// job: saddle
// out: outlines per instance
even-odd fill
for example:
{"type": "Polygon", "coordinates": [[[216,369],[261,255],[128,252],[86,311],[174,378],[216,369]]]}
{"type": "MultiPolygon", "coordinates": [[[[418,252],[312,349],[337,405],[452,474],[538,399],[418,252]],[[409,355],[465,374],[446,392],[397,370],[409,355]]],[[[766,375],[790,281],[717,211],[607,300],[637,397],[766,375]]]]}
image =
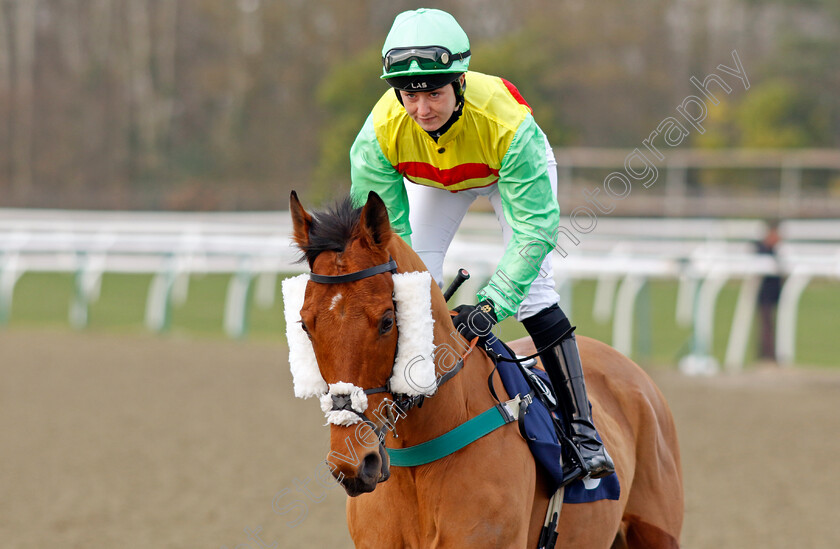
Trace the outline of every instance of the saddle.
{"type": "MultiPolygon", "coordinates": [[[[517,395],[529,404],[520,418],[520,431],[526,440],[535,459],[546,470],[551,494],[564,486],[562,460],[573,459],[574,450],[566,433],[564,419],[559,412],[552,412],[557,398],[546,373],[536,367],[536,359],[522,361],[504,342],[492,336],[488,338],[480,338],[479,342],[494,362],[504,387],[511,399],[517,395]]],[[[563,503],[585,503],[605,499],[618,500],[620,493],[619,479],[614,473],[601,479],[580,479],[565,485],[563,503]]],[[[492,376],[488,381],[491,391],[494,395],[492,376]]]]}

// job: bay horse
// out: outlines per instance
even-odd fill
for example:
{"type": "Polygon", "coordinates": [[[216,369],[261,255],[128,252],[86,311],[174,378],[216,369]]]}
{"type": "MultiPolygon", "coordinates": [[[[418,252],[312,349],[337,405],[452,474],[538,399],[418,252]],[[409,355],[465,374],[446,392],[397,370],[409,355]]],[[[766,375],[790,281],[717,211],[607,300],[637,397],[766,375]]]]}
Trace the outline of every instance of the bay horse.
{"type": "MultiPolygon", "coordinates": [[[[432,361],[438,383],[426,397],[415,395],[407,407],[394,387],[395,359],[414,328],[400,322],[394,282],[401,274],[427,271],[419,257],[390,227],[385,204],[372,192],[362,208],[354,208],[349,198],[327,211],[308,214],[293,191],[290,201],[294,240],[312,271],[302,284],[299,328],[311,342],[316,382],[304,396],[320,396],[325,413],[341,415],[342,419],[330,422],[330,452],[325,462],[348,493],[345,517],[356,548],[536,548],[550,498],[541,467],[537,465],[518,429],[507,424],[439,460],[416,466],[390,466],[388,451],[412,447],[439,437],[498,404],[487,385],[495,366],[480,349],[463,352],[457,369],[432,361]],[[387,405],[402,402],[396,418],[387,405]],[[384,404],[389,414],[372,414],[384,404]]],[[[665,399],[648,375],[628,358],[603,343],[579,335],[578,340],[596,426],[614,461],[621,488],[620,499],[564,505],[557,526],[559,548],[678,548],[683,516],[683,485],[675,424],[665,399]]],[[[429,331],[436,349],[470,349],[453,325],[447,305],[437,284],[429,276],[417,296],[428,300],[433,325],[429,331]]],[[[528,337],[508,344],[520,355],[536,352],[528,337]]],[[[499,400],[510,399],[496,374],[492,382],[499,400]]]]}

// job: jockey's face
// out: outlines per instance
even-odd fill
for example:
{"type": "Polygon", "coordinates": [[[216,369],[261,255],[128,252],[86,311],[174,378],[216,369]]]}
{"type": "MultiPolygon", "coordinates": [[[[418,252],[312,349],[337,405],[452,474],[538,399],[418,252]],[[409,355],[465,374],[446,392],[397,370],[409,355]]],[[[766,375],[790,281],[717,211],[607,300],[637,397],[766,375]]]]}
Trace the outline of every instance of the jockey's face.
{"type": "Polygon", "coordinates": [[[457,104],[455,92],[453,86],[449,85],[428,92],[400,91],[404,106],[408,114],[423,130],[431,132],[441,128],[449,119],[455,110],[457,104]]]}

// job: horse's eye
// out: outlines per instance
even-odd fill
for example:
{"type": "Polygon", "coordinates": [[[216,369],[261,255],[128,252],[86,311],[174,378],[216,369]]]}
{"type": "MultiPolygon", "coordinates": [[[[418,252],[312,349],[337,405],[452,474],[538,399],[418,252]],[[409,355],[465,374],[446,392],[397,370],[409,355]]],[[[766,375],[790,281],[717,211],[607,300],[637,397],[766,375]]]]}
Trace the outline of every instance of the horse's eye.
{"type": "Polygon", "coordinates": [[[312,337],[304,321],[302,319],[300,322],[299,320],[302,329],[307,335],[311,340],[312,337]]]}
{"type": "Polygon", "coordinates": [[[394,324],[393,313],[389,311],[385,313],[380,321],[379,331],[380,335],[384,335],[388,333],[392,330],[394,324]]]}

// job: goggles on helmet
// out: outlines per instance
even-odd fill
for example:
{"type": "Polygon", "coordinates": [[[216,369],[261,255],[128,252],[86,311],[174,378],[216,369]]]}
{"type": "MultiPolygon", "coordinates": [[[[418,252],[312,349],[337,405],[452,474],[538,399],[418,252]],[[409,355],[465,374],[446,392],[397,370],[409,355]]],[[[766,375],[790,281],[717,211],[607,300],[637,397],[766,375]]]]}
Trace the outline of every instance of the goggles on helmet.
{"type": "Polygon", "coordinates": [[[422,70],[444,70],[450,68],[455,59],[463,60],[472,54],[469,49],[464,52],[453,54],[448,48],[441,46],[425,46],[423,47],[393,48],[386,53],[383,62],[386,73],[392,72],[406,71],[410,69],[412,61],[416,61],[422,70]]]}

